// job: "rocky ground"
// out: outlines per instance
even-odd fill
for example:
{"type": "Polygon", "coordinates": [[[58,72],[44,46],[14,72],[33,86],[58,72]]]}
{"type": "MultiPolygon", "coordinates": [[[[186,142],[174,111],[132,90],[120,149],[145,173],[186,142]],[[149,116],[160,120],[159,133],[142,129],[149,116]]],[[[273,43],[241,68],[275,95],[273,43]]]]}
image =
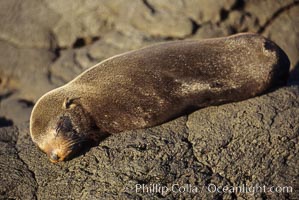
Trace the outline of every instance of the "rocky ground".
{"type": "Polygon", "coordinates": [[[299,199],[299,163],[298,159],[299,105],[299,0],[164,0],[137,0],[133,1],[117,0],[69,0],[65,1],[55,0],[48,1],[36,0],[0,0],[0,168],[0,199],[172,199],[299,199]],[[108,138],[97,147],[92,148],[83,155],[67,162],[52,165],[44,155],[33,145],[28,132],[28,125],[31,109],[39,97],[46,92],[66,83],[94,64],[110,56],[158,42],[182,39],[198,39],[222,36],[245,31],[257,32],[273,40],[283,48],[291,60],[291,76],[287,86],[258,97],[241,102],[206,108],[159,126],[145,130],[131,131],[108,138]],[[206,187],[212,184],[219,186],[261,185],[270,186],[291,186],[294,191],[287,193],[262,192],[253,194],[240,192],[224,193],[208,191],[206,187]],[[170,188],[174,184],[181,186],[188,184],[198,188],[197,192],[180,192],[174,191],[156,192],[136,191],[136,184],[151,186],[155,184],[170,188]]]}

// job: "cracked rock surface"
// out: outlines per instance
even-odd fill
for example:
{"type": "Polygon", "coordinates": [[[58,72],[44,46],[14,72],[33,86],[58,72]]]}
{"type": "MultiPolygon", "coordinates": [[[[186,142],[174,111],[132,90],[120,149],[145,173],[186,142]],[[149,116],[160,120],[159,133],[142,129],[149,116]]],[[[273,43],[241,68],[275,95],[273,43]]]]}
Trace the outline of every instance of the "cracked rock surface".
{"type": "Polygon", "coordinates": [[[165,0],[138,0],[130,2],[123,0],[69,0],[65,1],[55,0],[48,1],[40,0],[0,0],[0,183],[0,199],[168,199],[299,199],[299,165],[298,161],[299,105],[299,51],[299,0],[294,0],[165,0]],[[271,39],[284,49],[291,61],[291,75],[287,86],[258,97],[241,102],[205,108],[162,125],[144,130],[131,131],[112,136],[80,156],[70,161],[53,165],[34,145],[29,135],[29,117],[33,106],[44,93],[66,83],[93,65],[111,56],[159,42],[181,39],[199,39],[224,36],[243,31],[257,32],[271,39]],[[251,193],[233,192],[229,193],[209,192],[206,187],[212,184],[219,187],[244,185],[291,186],[294,192],[287,193],[273,193],[269,192],[251,193]],[[170,190],[161,192],[148,192],[136,191],[136,184],[151,186],[158,184],[170,190]],[[178,188],[171,189],[174,184],[185,186],[189,184],[198,190],[178,193],[178,188]]]}
{"type": "MultiPolygon", "coordinates": [[[[299,119],[295,116],[299,115],[298,87],[292,87],[290,88],[282,88],[276,91],[263,96],[237,103],[233,103],[217,107],[211,107],[203,109],[190,115],[188,119],[187,126],[189,130],[189,135],[188,139],[192,144],[195,157],[203,163],[212,169],[214,173],[218,173],[229,180],[232,184],[239,185],[243,184],[252,185],[293,185],[293,188],[298,188],[298,175],[299,171],[298,150],[298,143],[299,119]]],[[[283,199],[283,196],[274,193],[265,196],[271,198],[283,199]]],[[[240,194],[245,199],[250,198],[250,195],[240,194]]],[[[255,198],[263,197],[255,194],[255,198]]],[[[294,195],[291,199],[296,199],[294,195]]]]}

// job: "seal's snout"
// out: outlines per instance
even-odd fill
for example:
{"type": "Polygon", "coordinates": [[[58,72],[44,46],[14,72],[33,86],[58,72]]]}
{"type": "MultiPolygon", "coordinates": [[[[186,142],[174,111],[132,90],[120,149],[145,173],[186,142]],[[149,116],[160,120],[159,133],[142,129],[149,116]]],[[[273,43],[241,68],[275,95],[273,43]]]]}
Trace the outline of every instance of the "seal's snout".
{"type": "Polygon", "coordinates": [[[47,146],[48,147],[43,149],[44,151],[47,155],[49,160],[53,163],[55,163],[68,160],[72,158],[81,148],[81,143],[72,143],[75,141],[70,141],[66,142],[58,139],[53,141],[47,146]],[[70,143],[69,145],[65,143],[70,143]]]}
{"type": "Polygon", "coordinates": [[[71,150],[63,150],[55,149],[53,150],[52,150],[48,152],[46,152],[47,155],[49,159],[52,163],[56,163],[58,162],[67,160],[72,152],[71,150]]]}
{"type": "Polygon", "coordinates": [[[63,143],[63,140],[62,140],[58,138],[52,140],[48,143],[40,147],[46,154],[49,160],[53,163],[55,163],[66,160],[68,158],[72,151],[68,146],[63,143]]]}
{"type": "Polygon", "coordinates": [[[60,158],[55,152],[51,152],[49,156],[50,161],[54,163],[58,162],[60,158]]]}

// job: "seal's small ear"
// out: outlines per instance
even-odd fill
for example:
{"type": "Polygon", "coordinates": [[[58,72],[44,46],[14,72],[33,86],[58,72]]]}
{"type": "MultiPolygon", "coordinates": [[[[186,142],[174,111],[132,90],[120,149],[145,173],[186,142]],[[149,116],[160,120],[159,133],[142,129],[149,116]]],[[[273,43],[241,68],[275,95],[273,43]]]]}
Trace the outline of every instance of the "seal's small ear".
{"type": "Polygon", "coordinates": [[[80,98],[72,98],[66,97],[63,103],[63,106],[61,106],[65,109],[70,109],[76,107],[78,105],[78,101],[76,101],[80,98]]]}

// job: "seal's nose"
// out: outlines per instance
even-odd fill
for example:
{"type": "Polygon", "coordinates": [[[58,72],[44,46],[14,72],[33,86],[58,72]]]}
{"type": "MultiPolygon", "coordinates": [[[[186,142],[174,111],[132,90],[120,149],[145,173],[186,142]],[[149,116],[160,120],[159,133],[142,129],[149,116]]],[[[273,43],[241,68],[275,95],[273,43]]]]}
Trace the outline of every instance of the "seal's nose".
{"type": "Polygon", "coordinates": [[[49,156],[50,161],[54,163],[58,162],[60,157],[54,152],[51,152],[49,156]]]}

